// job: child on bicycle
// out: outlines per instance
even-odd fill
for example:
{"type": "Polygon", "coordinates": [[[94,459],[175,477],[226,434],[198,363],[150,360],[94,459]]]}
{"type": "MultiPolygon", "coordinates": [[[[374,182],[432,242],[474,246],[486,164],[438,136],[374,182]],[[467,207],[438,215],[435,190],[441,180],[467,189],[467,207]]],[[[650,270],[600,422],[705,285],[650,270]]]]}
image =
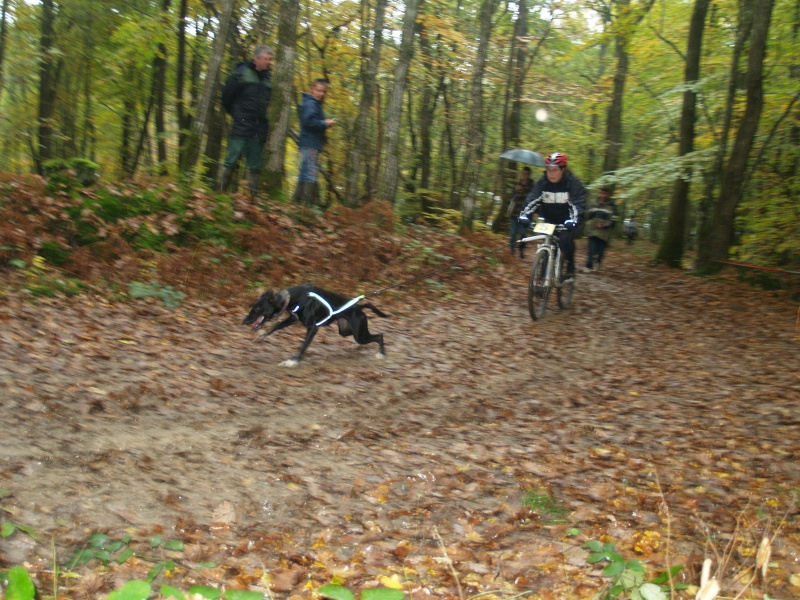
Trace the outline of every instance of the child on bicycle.
{"type": "Polygon", "coordinates": [[[574,260],[575,254],[575,242],[578,226],[582,219],[586,204],[586,191],[582,183],[567,167],[567,155],[557,152],[548,155],[545,160],[545,173],[535,184],[526,199],[526,205],[519,217],[521,221],[530,223],[530,215],[537,213],[548,223],[566,226],[565,230],[558,235],[559,244],[567,261],[567,278],[574,278],[575,268],[574,260]]]}

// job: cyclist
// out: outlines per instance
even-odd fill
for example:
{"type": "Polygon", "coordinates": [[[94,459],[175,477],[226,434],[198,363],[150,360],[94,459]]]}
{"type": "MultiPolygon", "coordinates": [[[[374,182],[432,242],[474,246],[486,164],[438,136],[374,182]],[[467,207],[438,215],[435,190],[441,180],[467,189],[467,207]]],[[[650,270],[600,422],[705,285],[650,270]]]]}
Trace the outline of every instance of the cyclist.
{"type": "Polygon", "coordinates": [[[559,233],[559,244],[567,261],[567,278],[573,278],[575,271],[575,240],[578,226],[582,219],[586,204],[586,191],[582,183],[567,167],[567,156],[563,153],[556,152],[548,155],[545,160],[545,173],[535,184],[526,199],[525,207],[520,214],[520,220],[524,223],[530,223],[531,214],[538,214],[548,223],[566,226],[565,230],[559,233]]]}

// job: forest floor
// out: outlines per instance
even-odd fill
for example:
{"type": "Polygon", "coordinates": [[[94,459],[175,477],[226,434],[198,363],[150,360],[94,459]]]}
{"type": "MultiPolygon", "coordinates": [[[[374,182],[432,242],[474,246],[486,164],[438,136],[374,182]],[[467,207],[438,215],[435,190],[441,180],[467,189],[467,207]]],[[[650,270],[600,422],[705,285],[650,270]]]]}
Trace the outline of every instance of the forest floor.
{"type": "Polygon", "coordinates": [[[625,557],[641,559],[650,576],[669,565],[684,564],[676,581],[697,585],[703,557],[711,557],[725,597],[800,598],[800,336],[796,301],[722,277],[710,280],[646,264],[653,250],[639,243],[612,247],[601,273],[580,274],[571,308],[548,307],[544,320],[532,322],[525,307],[529,259],[504,258],[494,276],[453,294],[420,293],[413,285],[372,299],[391,319],[370,318],[370,330],[385,334],[387,357],[377,361],[374,347],[360,347],[331,328],[322,330],[297,368],[278,366],[298,349],[304,332],[294,327],[255,344],[256,334],[240,324],[255,293],[236,292],[221,300],[188,298],[178,309],[166,309],[153,298],[119,303],[97,296],[34,300],[22,292],[6,292],[0,307],[0,516],[6,524],[0,544],[0,568],[25,563],[44,595],[51,594],[54,564],[78,576],[58,578],[61,597],[100,597],[128,580],[147,576],[185,590],[194,584],[263,590],[279,597],[312,598],[316,588],[334,579],[358,590],[379,584],[401,586],[414,597],[468,598],[489,590],[499,598],[527,592],[536,598],[589,598],[610,581],[599,573],[605,563],[591,564],[583,544],[591,538],[611,542],[625,557]],[[120,565],[101,554],[96,532],[138,551],[120,565]],[[752,580],[757,547],[765,535],[772,549],[766,577],[752,580]],[[92,560],[78,567],[68,559],[81,548],[97,551],[92,560]]]}

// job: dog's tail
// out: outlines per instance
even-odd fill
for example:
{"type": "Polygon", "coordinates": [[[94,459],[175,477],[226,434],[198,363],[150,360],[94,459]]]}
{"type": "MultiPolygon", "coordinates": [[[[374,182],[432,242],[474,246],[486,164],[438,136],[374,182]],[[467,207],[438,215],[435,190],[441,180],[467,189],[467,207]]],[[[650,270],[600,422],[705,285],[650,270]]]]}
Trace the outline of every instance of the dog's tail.
{"type": "Polygon", "coordinates": [[[377,315],[380,317],[385,318],[390,318],[389,316],[378,309],[372,304],[370,303],[365,303],[360,305],[365,308],[369,308],[371,310],[377,315]]]}

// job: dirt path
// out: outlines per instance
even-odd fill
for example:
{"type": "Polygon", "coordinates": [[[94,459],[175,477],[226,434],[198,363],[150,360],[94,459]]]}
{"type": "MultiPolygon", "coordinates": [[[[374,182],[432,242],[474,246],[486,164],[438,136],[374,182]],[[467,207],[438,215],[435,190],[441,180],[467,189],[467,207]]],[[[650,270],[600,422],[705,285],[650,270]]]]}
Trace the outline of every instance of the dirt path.
{"type": "MultiPolygon", "coordinates": [[[[521,572],[532,589],[553,588],[552,573],[519,556],[536,535],[551,542],[564,538],[564,527],[521,513],[520,497],[529,489],[542,489],[572,511],[568,525],[591,537],[608,535],[626,549],[642,543],[642,531],[665,533],[665,514],[658,483],[671,512],[674,540],[701,542],[699,523],[730,533],[739,509],[763,507],[776,522],[788,510],[792,513],[772,554],[790,574],[800,569],[797,505],[790,492],[800,486],[800,356],[794,304],[744,286],[644,268],[630,252],[613,251],[602,274],[581,275],[571,310],[549,309],[544,321],[532,323],[524,306],[528,262],[510,265],[507,286],[446,300],[406,303],[405,291],[375,302],[392,314],[391,320],[371,319],[371,328],[386,334],[388,358],[376,361],[373,348],[359,348],[330,329],[320,333],[299,367],[288,370],[277,365],[299,347],[302,332],[291,328],[258,345],[239,323],[245,311],[240,296],[218,304],[189,303],[172,313],[153,303],[109,304],[90,298],[32,304],[11,297],[0,314],[0,462],[0,492],[7,519],[53,536],[63,555],[91,531],[166,530],[203,544],[213,521],[226,523],[226,554],[242,542],[290,533],[293,552],[311,554],[321,538],[338,545],[337,560],[352,560],[357,548],[365,567],[411,566],[407,554],[382,548],[375,540],[414,540],[435,547],[433,526],[447,546],[482,542],[458,568],[518,580],[521,572]],[[362,556],[371,539],[373,557],[362,556]]],[[[50,554],[50,548],[21,535],[0,542],[3,558],[10,565],[50,554]]]]}

